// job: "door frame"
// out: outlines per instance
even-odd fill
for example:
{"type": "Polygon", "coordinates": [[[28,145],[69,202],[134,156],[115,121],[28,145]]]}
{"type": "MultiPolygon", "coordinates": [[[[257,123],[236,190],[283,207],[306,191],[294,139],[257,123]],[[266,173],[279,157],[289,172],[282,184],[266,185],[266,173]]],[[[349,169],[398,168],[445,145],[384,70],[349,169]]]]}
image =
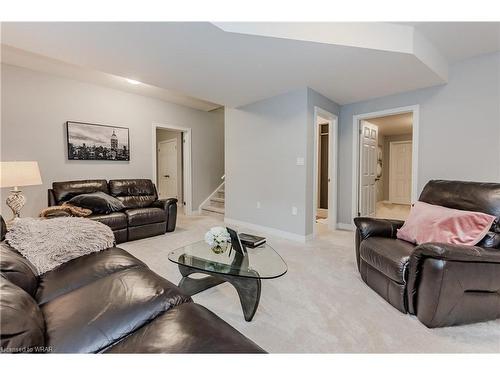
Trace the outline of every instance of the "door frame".
{"type": "MultiPolygon", "coordinates": [[[[157,143],[159,145],[169,143],[175,143],[176,147],[178,146],[178,141],[177,137],[175,138],[169,139],[161,141],[157,143]]],[[[177,147],[175,150],[175,158],[177,174],[176,178],[180,177],[178,176],[179,172],[177,166],[178,168],[178,158],[177,147]]],[[[158,156],[159,150],[157,150],[157,182],[159,177],[158,168],[159,165],[158,160],[158,156]]],[[[179,191],[178,180],[177,180],[176,184],[177,196],[179,196],[179,191]]],[[[159,183],[158,181],[157,188],[159,190],[159,183]]],[[[159,192],[158,191],[158,194],[159,196],[159,192]]]]}
{"type": "MultiPolygon", "coordinates": [[[[419,135],[419,110],[420,106],[418,104],[409,106],[399,107],[372,112],[353,115],[352,138],[353,140],[352,147],[352,202],[351,209],[352,219],[358,216],[359,208],[359,186],[360,170],[359,166],[360,160],[360,129],[361,121],[372,118],[411,112],[413,116],[412,133],[412,179],[411,202],[415,202],[418,198],[418,167],[419,135]]],[[[354,228],[353,223],[351,228],[354,228]]]]}
{"type": "Polygon", "coordinates": [[[313,207],[312,213],[313,229],[313,237],[316,233],[316,213],[318,202],[318,177],[319,172],[318,165],[319,139],[319,124],[316,117],[320,116],[326,119],[329,125],[329,174],[330,182],[328,192],[328,229],[337,229],[337,218],[338,202],[337,203],[338,182],[338,116],[315,105],[314,110],[314,125],[313,127],[314,131],[313,142],[314,146],[313,159],[313,195],[312,199],[313,207]]]}
{"type": "MultiPolygon", "coordinates": [[[[395,202],[391,199],[391,188],[392,162],[391,164],[392,157],[391,157],[393,145],[400,144],[410,144],[412,149],[412,154],[413,152],[413,143],[410,139],[405,141],[393,141],[389,142],[389,174],[388,178],[389,188],[389,202],[397,204],[403,204],[405,203],[395,202]]],[[[411,203],[412,198],[410,196],[410,205],[411,203]]]]}
{"type": "MultiPolygon", "coordinates": [[[[157,146],[156,131],[157,129],[181,131],[183,134],[183,159],[182,161],[183,169],[182,173],[183,177],[183,199],[185,203],[184,210],[185,215],[191,215],[195,214],[192,210],[192,134],[192,129],[175,125],[158,123],[154,122],[152,125],[152,148],[154,151],[152,161],[153,181],[157,186],[157,146]]],[[[182,201],[181,206],[182,208],[182,201]]]]}

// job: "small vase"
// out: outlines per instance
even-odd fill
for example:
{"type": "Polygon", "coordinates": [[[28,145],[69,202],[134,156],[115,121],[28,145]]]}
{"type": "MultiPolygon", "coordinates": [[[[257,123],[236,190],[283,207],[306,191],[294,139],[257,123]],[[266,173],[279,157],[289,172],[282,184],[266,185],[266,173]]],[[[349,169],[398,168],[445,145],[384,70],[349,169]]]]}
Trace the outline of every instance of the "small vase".
{"type": "Polygon", "coordinates": [[[216,254],[220,254],[222,253],[226,250],[227,246],[226,244],[219,244],[221,245],[216,245],[210,248],[216,254]]]}

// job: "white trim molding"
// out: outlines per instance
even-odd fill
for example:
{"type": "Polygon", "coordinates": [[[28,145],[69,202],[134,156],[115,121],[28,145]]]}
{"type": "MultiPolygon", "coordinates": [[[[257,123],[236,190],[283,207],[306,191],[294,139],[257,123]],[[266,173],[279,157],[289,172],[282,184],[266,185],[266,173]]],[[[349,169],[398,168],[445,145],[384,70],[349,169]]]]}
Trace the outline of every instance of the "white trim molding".
{"type": "Polygon", "coordinates": [[[359,114],[353,116],[353,124],[352,128],[353,130],[352,150],[352,208],[351,206],[352,219],[356,217],[358,213],[359,195],[359,137],[360,121],[372,118],[411,112],[413,116],[412,127],[412,184],[411,199],[412,203],[418,200],[418,168],[419,136],[419,105],[410,105],[412,106],[398,107],[374,112],[359,114]]]}
{"type": "Polygon", "coordinates": [[[174,125],[158,123],[154,122],[152,125],[152,150],[154,150],[152,159],[153,181],[157,186],[157,154],[156,150],[157,146],[156,133],[157,129],[180,131],[183,133],[183,192],[183,199],[186,203],[184,210],[186,215],[193,215],[192,204],[192,152],[191,148],[192,130],[191,128],[182,127],[174,125]]]}
{"type": "Polygon", "coordinates": [[[226,224],[244,228],[264,234],[266,234],[298,242],[304,243],[309,240],[313,238],[313,234],[307,235],[301,235],[277,229],[246,222],[238,220],[225,217],[224,220],[226,224]]]}

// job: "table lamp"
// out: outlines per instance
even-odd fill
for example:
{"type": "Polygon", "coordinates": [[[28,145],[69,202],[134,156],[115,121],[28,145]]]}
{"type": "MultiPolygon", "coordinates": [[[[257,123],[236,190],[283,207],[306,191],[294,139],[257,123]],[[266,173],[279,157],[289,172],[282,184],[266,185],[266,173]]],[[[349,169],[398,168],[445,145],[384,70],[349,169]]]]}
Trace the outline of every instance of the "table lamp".
{"type": "Polygon", "coordinates": [[[20,212],[26,201],[25,196],[21,194],[20,186],[42,185],[42,182],[37,161],[9,161],[7,162],[0,162],[0,174],[1,178],[0,185],[1,188],[11,187],[12,188],[11,192],[6,201],[7,206],[12,210],[13,216],[9,223],[20,217],[20,212]]]}

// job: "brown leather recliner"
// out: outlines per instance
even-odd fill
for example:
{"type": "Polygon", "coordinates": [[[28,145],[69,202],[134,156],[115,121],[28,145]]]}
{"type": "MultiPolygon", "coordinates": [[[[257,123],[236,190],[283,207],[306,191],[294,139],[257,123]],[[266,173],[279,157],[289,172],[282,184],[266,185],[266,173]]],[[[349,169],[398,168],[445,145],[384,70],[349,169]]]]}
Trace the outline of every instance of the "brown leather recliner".
{"type": "Polygon", "coordinates": [[[403,221],[360,217],[353,219],[356,226],[356,255],[358,268],[364,281],[380,295],[401,312],[413,314],[427,327],[442,327],[491,320],[500,318],[500,184],[454,181],[432,180],[424,188],[418,200],[428,203],[456,209],[483,212],[497,217],[489,232],[477,246],[468,246],[439,243],[426,243],[418,246],[396,238],[397,231],[404,223],[403,221]]]}
{"type": "Polygon", "coordinates": [[[117,198],[124,204],[125,208],[122,212],[113,212],[109,214],[92,214],[89,218],[106,224],[112,229],[117,243],[129,241],[162,234],[175,230],[177,213],[177,199],[173,198],[159,200],[155,185],[148,179],[121,179],[117,180],[89,180],[54,182],[48,192],[48,205],[53,206],[61,204],[80,194],[99,192],[103,192],[117,198]]]}
{"type": "MultiPolygon", "coordinates": [[[[206,308],[193,302],[174,285],[152,271],[142,262],[124,250],[115,247],[74,259],[40,276],[36,276],[33,265],[3,241],[0,248],[0,353],[35,352],[50,353],[263,353],[262,349],[206,308]]],[[[2,241],[5,230],[2,219],[2,241]]]]}

